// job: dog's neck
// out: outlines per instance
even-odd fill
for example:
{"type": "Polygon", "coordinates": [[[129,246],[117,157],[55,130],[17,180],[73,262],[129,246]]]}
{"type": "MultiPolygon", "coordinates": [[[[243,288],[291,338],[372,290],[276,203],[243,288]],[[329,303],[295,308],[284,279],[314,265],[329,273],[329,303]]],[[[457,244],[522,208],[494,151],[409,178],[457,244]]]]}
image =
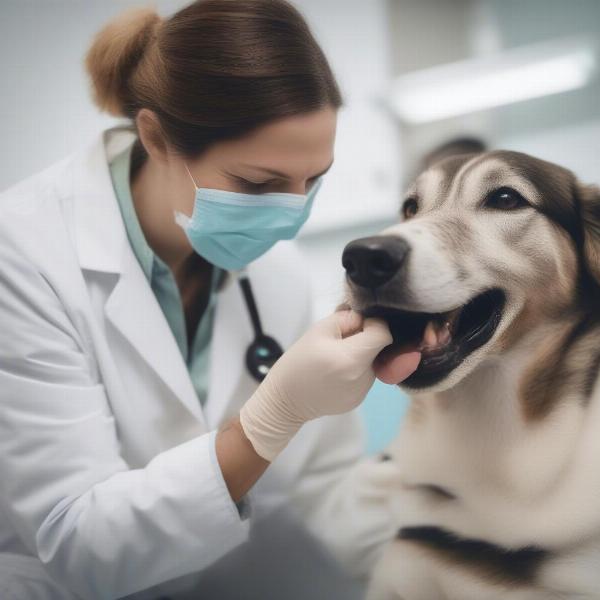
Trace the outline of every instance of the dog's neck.
{"type": "MultiPolygon", "coordinates": [[[[438,475],[435,463],[441,462],[439,475],[443,480],[443,470],[448,468],[445,462],[461,462],[466,470],[485,469],[483,476],[497,492],[520,493],[530,498],[550,486],[568,460],[585,424],[586,408],[590,401],[583,397],[587,364],[572,372],[571,366],[581,361],[581,353],[590,342],[585,335],[576,342],[564,366],[549,365],[547,359],[555,354],[578,321],[572,318],[535,329],[502,355],[488,358],[471,373],[451,389],[434,393],[414,394],[403,432],[402,452],[411,452],[423,472],[423,465],[416,453],[426,452],[433,458],[431,440],[435,440],[435,458],[432,463],[432,475],[438,475]],[[532,398],[526,396],[532,392],[550,397],[532,398]],[[418,438],[430,440],[426,449],[418,438]],[[559,369],[555,374],[547,369],[559,369]],[[533,410],[528,402],[535,404],[533,410]]],[[[595,335],[598,344],[597,328],[595,335]]]]}
{"type": "MultiPolygon", "coordinates": [[[[485,359],[468,375],[452,388],[435,394],[441,405],[451,402],[455,404],[468,403],[471,398],[483,398],[500,390],[518,416],[518,420],[533,425],[544,420],[568,397],[576,398],[582,405],[586,405],[590,398],[600,365],[600,319],[580,313],[573,313],[562,318],[546,322],[530,330],[508,349],[485,359]]],[[[490,407],[482,407],[485,411],[490,407]]]]}

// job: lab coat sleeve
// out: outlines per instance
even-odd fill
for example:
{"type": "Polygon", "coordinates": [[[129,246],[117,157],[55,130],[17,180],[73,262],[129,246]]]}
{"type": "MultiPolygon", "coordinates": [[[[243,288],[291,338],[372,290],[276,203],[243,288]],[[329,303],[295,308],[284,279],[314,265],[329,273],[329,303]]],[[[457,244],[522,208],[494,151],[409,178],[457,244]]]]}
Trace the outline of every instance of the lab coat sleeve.
{"type": "Polygon", "coordinates": [[[248,537],[248,521],[241,518],[229,495],[213,454],[215,431],[195,438],[157,455],[145,468],[131,469],[119,453],[119,439],[103,385],[91,375],[89,352],[49,281],[22,254],[0,238],[0,500],[3,509],[29,551],[40,558],[52,576],[65,587],[86,600],[114,599],[208,566],[248,537]]]}

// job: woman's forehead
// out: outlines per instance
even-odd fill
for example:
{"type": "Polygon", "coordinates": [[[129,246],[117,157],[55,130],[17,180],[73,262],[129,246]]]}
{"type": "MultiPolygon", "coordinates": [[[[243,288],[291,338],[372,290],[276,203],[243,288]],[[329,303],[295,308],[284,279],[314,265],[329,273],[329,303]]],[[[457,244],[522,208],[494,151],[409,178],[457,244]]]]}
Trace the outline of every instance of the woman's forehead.
{"type": "Polygon", "coordinates": [[[265,149],[289,151],[313,151],[324,147],[333,146],[335,136],[337,117],[337,111],[330,107],[326,107],[313,112],[286,117],[266,124],[256,129],[238,140],[239,144],[255,150],[265,149]]]}
{"type": "Polygon", "coordinates": [[[333,160],[336,122],[336,111],[332,109],[323,109],[312,113],[288,117],[265,125],[236,140],[225,141],[214,145],[211,153],[215,158],[235,163],[246,168],[253,168],[273,172],[273,176],[278,176],[275,172],[293,177],[307,171],[319,173],[327,169],[333,160]]]}

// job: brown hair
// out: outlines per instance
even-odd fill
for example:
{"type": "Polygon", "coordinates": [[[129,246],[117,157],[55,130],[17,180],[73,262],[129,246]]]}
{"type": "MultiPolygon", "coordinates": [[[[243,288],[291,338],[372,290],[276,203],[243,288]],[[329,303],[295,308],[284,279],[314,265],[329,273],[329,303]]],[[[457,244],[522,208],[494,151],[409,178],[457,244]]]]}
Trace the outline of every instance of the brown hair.
{"type": "Polygon", "coordinates": [[[151,9],[138,9],[121,14],[98,33],[86,57],[86,66],[92,81],[95,101],[102,110],[133,119],[142,107],[156,112],[165,139],[184,156],[195,157],[216,141],[236,138],[269,121],[279,118],[312,111],[328,105],[338,108],[341,104],[341,96],[327,60],[300,13],[285,0],[198,0],[164,21],[151,9]]]}

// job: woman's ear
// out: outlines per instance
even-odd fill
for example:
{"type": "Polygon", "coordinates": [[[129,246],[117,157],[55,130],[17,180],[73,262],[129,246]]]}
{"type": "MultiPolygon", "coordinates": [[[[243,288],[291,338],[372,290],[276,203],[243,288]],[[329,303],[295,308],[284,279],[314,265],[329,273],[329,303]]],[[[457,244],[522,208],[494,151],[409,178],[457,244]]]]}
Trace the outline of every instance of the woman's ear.
{"type": "Polygon", "coordinates": [[[338,304],[334,311],[335,312],[350,310],[351,310],[351,307],[349,303],[345,301],[340,304],[338,304]]]}
{"type": "Polygon", "coordinates": [[[163,163],[167,161],[168,157],[168,146],[163,134],[158,118],[155,113],[148,109],[143,108],[136,114],[136,126],[140,140],[147,154],[157,161],[163,163]]]}
{"type": "Polygon", "coordinates": [[[579,184],[578,189],[583,230],[584,240],[583,250],[588,269],[597,282],[600,283],[600,188],[594,185],[583,185],[579,184]]]}

